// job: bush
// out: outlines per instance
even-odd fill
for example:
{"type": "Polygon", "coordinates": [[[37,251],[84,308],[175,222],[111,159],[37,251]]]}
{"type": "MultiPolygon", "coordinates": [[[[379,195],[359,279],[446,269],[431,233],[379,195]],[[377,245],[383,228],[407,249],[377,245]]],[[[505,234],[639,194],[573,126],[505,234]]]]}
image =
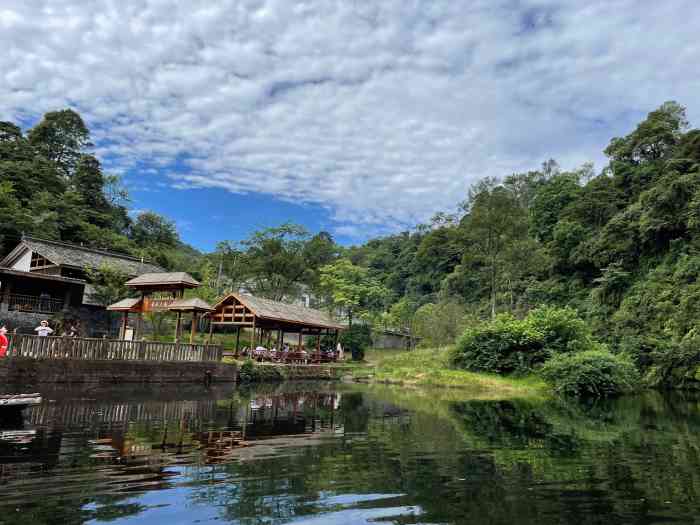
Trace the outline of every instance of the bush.
{"type": "Polygon", "coordinates": [[[354,361],[359,361],[363,360],[366,349],[370,347],[372,343],[371,334],[371,330],[368,325],[354,324],[346,330],[341,333],[339,340],[345,351],[350,352],[354,361]]]}
{"type": "Polygon", "coordinates": [[[259,366],[251,359],[247,359],[241,366],[239,373],[239,383],[252,383],[270,381],[280,381],[284,379],[283,375],[277,367],[269,366],[259,366]]]}
{"type": "Polygon", "coordinates": [[[542,375],[544,379],[553,385],[555,391],[561,394],[576,397],[605,397],[617,395],[635,390],[641,379],[633,363],[628,357],[611,353],[605,350],[591,350],[573,354],[560,354],[555,356],[542,367],[542,375]]]}
{"type": "Polygon", "coordinates": [[[562,353],[586,351],[595,349],[596,344],[585,321],[579,317],[577,311],[569,307],[562,308],[545,306],[534,309],[528,315],[526,320],[534,329],[542,334],[544,348],[553,353],[562,353]]]}
{"type": "Polygon", "coordinates": [[[555,354],[595,350],[602,348],[594,340],[584,321],[578,317],[576,311],[570,308],[541,307],[531,311],[525,319],[520,320],[508,315],[501,315],[492,321],[483,322],[467,329],[457,342],[456,346],[451,355],[451,362],[454,366],[475,371],[498,373],[526,372],[541,365],[555,354]]]}
{"type": "Polygon", "coordinates": [[[453,366],[476,371],[496,373],[509,373],[519,371],[524,371],[545,360],[549,356],[543,347],[543,335],[524,320],[518,320],[508,315],[500,315],[494,320],[467,329],[457,342],[455,349],[451,353],[450,360],[453,366]]]}

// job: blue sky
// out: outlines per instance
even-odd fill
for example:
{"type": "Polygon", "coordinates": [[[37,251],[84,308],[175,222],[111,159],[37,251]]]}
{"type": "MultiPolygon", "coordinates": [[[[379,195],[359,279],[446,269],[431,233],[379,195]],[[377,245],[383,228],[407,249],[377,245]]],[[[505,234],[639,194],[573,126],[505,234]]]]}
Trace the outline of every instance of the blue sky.
{"type": "Polygon", "coordinates": [[[130,2],[71,0],[3,0],[0,11],[0,119],[32,123],[45,112],[69,106],[79,111],[93,131],[96,153],[108,171],[122,175],[131,192],[134,210],[153,210],[172,217],[185,240],[202,249],[211,249],[217,240],[243,238],[256,228],[292,220],[314,231],[324,228],[345,244],[400,230],[429,219],[437,210],[453,211],[476,179],[534,169],[551,156],[570,169],[592,160],[599,171],[605,163],[602,151],[612,136],[625,134],[650,111],[669,99],[685,104],[691,124],[700,122],[700,39],[700,4],[695,0],[644,1],[636,0],[472,0],[464,3],[451,0],[297,0],[141,0],[130,2]]]}

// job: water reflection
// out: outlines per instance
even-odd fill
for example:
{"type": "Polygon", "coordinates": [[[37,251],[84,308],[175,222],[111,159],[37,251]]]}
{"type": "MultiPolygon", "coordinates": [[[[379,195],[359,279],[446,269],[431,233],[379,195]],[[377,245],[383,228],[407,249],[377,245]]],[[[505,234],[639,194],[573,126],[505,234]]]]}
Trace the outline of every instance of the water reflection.
{"type": "Polygon", "coordinates": [[[444,398],[444,393],[300,383],[245,391],[222,388],[139,390],[125,388],[91,391],[60,390],[45,393],[45,403],[27,412],[23,425],[0,430],[0,523],[173,522],[294,523],[631,523],[694,522],[699,509],[700,451],[696,437],[700,426],[698,398],[653,394],[589,406],[550,401],[503,400],[489,401],[444,398]]]}

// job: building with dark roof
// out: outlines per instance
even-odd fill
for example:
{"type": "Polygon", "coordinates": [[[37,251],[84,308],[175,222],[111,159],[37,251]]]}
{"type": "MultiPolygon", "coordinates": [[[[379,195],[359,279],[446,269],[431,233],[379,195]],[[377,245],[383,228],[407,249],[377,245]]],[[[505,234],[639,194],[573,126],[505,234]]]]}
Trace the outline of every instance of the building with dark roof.
{"type": "Polygon", "coordinates": [[[23,237],[22,241],[0,262],[0,324],[7,324],[10,329],[17,328],[21,331],[30,331],[40,320],[59,316],[65,320],[82,324],[81,335],[102,335],[110,332],[110,319],[104,307],[94,295],[95,290],[90,284],[90,271],[110,267],[132,278],[145,274],[159,273],[165,271],[159,266],[128,255],[85,247],[58,241],[45,240],[32,237],[23,237]]]}
{"type": "Polygon", "coordinates": [[[32,272],[82,279],[86,279],[89,270],[95,270],[105,266],[115,269],[131,278],[148,273],[159,273],[165,271],[161,267],[138,258],[124,254],[85,247],[58,241],[46,240],[25,236],[16,248],[9,253],[0,263],[0,267],[4,267],[19,271],[32,272]]]}

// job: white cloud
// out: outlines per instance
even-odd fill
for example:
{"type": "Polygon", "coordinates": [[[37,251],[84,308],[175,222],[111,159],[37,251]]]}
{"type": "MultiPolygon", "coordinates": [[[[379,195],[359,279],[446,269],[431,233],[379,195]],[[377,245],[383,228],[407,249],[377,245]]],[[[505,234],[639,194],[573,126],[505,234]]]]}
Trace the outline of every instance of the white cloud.
{"type": "Polygon", "coordinates": [[[4,119],[35,118],[43,112],[69,105],[78,108],[94,130],[99,154],[118,172],[141,166],[145,185],[152,171],[166,175],[175,187],[214,187],[236,192],[264,192],[289,200],[317,203],[329,207],[340,232],[398,228],[427,218],[439,209],[450,209],[464,197],[468,185],[478,177],[534,168],[551,156],[569,168],[590,159],[602,163],[601,152],[611,135],[624,133],[642,116],[668,98],[688,105],[691,121],[700,115],[699,39],[700,4],[692,0],[646,3],[642,10],[637,0],[572,2],[548,0],[414,1],[294,1],[288,0],[90,2],[5,0],[0,14],[0,117],[4,119]]]}

